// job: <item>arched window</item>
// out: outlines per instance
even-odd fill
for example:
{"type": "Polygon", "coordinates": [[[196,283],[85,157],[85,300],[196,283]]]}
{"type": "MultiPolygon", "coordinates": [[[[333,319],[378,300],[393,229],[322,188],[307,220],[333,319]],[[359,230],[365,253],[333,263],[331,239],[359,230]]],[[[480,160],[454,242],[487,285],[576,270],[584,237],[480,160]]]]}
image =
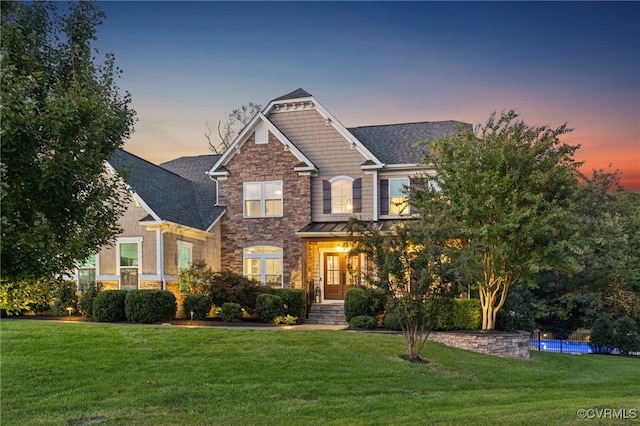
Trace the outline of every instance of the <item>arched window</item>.
{"type": "Polygon", "coordinates": [[[352,186],[353,179],[341,177],[331,182],[331,194],[332,206],[331,210],[332,214],[347,213],[353,213],[352,186]]]}
{"type": "Polygon", "coordinates": [[[281,247],[266,246],[254,246],[245,248],[243,252],[244,264],[244,277],[255,280],[271,287],[283,287],[283,251],[281,247]]]}

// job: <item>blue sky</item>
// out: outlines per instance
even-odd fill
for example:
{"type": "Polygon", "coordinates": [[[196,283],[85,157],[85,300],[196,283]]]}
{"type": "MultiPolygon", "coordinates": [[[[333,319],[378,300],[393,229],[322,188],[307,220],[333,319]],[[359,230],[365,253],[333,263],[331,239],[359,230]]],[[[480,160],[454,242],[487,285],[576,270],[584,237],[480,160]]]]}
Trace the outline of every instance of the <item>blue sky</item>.
{"type": "Polygon", "coordinates": [[[214,126],[234,108],[252,101],[266,105],[270,100],[301,87],[308,91],[346,126],[455,119],[475,124],[484,122],[491,112],[514,108],[528,124],[556,127],[567,121],[574,130],[564,141],[582,146],[576,157],[586,161],[586,169],[614,167],[622,170],[624,186],[640,193],[640,2],[153,2],[99,2],[107,17],[98,34],[100,52],[113,52],[124,73],[118,85],[132,94],[139,120],[133,137],[124,148],[157,164],[184,155],[207,154],[206,120],[214,126]]]}

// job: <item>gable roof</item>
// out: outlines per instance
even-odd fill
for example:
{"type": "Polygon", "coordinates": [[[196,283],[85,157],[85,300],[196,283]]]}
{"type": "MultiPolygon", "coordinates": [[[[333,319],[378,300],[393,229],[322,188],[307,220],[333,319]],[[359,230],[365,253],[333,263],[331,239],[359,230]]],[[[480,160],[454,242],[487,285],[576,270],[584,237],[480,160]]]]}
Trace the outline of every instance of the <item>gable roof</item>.
{"type": "Polygon", "coordinates": [[[270,133],[271,133],[300,161],[294,170],[300,172],[310,172],[317,171],[315,164],[309,159],[262,113],[258,112],[252,119],[243,129],[225,151],[209,169],[208,176],[215,176],[226,175],[228,171],[225,167],[234,156],[239,153],[243,144],[248,140],[252,133],[259,124],[263,123],[270,133]]]}
{"type": "Polygon", "coordinates": [[[271,102],[275,102],[280,101],[293,99],[308,98],[313,96],[307,92],[303,89],[299,88],[289,93],[272,100],[271,102]]]}
{"type": "Polygon", "coordinates": [[[422,122],[382,125],[364,126],[346,129],[351,133],[362,143],[381,161],[386,164],[416,164],[421,162],[428,150],[427,146],[418,144],[419,142],[434,140],[438,138],[455,135],[466,130],[472,131],[472,126],[466,122],[452,121],[422,122]]]}
{"type": "Polygon", "coordinates": [[[301,87],[291,92],[273,100],[263,109],[262,114],[266,117],[273,111],[283,111],[303,109],[314,109],[326,120],[326,124],[331,126],[344,138],[346,143],[350,144],[352,148],[356,149],[364,158],[365,163],[367,162],[371,163],[373,168],[380,168],[384,164],[372,153],[340,123],[340,121],[323,106],[310,94],[301,87]]]}
{"type": "MultiPolygon", "coordinates": [[[[131,188],[151,211],[148,212],[156,220],[166,221],[206,231],[215,223],[224,212],[226,208],[216,206],[216,186],[211,182],[189,180],[164,168],[151,163],[119,148],[111,157],[108,162],[116,171],[128,177],[128,183],[131,188]]],[[[206,160],[196,157],[183,157],[178,163],[185,170],[195,169],[197,163],[206,160]]]]}
{"type": "Polygon", "coordinates": [[[212,155],[188,156],[182,157],[162,163],[159,166],[180,176],[186,179],[194,182],[207,183],[211,184],[210,178],[206,173],[217,161],[221,155],[212,155]]]}

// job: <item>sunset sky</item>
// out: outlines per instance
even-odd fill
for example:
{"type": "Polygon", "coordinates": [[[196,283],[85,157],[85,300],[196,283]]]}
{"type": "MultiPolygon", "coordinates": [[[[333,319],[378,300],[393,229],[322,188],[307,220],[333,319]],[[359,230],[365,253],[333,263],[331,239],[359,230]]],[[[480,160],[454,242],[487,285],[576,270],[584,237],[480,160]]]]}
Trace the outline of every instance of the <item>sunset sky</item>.
{"type": "Polygon", "coordinates": [[[640,193],[640,2],[152,2],[98,2],[107,19],[99,29],[97,45],[102,53],[113,52],[124,73],[118,85],[131,93],[139,121],[125,149],[157,164],[180,156],[208,154],[205,121],[214,126],[234,108],[252,102],[266,105],[270,100],[301,87],[308,91],[346,127],[419,121],[458,120],[474,124],[483,123],[492,111],[515,109],[528,124],[557,127],[566,122],[573,130],[563,141],[582,145],[575,158],[586,162],[585,171],[597,168],[621,169],[624,187],[640,193]]]}

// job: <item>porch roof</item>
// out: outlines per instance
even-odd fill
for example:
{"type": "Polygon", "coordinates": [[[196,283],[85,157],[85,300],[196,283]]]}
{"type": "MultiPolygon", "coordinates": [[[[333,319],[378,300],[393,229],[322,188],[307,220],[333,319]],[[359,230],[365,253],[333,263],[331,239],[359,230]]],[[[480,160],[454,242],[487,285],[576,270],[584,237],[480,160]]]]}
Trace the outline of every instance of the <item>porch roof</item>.
{"type": "MultiPolygon", "coordinates": [[[[339,222],[312,222],[296,232],[296,235],[300,237],[308,237],[347,236],[348,232],[347,230],[348,222],[343,221],[339,222]]],[[[382,232],[390,232],[393,230],[392,225],[396,220],[380,220],[382,221],[373,222],[373,229],[382,232]]]]}

